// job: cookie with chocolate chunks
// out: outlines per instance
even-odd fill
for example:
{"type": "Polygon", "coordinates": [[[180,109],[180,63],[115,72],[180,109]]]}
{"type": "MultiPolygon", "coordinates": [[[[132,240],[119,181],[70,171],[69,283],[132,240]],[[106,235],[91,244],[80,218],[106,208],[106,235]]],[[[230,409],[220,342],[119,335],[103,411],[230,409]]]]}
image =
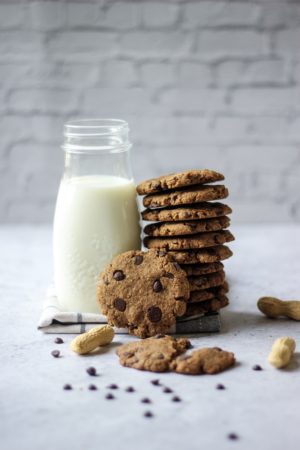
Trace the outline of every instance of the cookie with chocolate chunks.
{"type": "Polygon", "coordinates": [[[176,236],[193,235],[202,232],[213,231],[217,231],[226,228],[230,225],[230,218],[226,216],[222,216],[222,217],[204,220],[193,221],[179,222],[166,222],[156,223],[150,224],[145,226],[144,231],[145,234],[155,237],[176,236]]]}
{"type": "Polygon", "coordinates": [[[189,298],[188,303],[197,303],[212,299],[217,297],[217,298],[228,293],[229,289],[228,283],[225,281],[222,285],[210,288],[192,291],[189,298]]]}
{"type": "Polygon", "coordinates": [[[202,289],[207,289],[207,288],[219,286],[223,284],[225,280],[225,273],[224,271],[220,271],[215,273],[199,276],[194,276],[188,277],[189,282],[190,286],[190,291],[198,291],[202,289]]]}
{"type": "Polygon", "coordinates": [[[194,186],[188,189],[184,189],[166,192],[161,194],[152,194],[148,195],[143,198],[143,204],[145,207],[152,208],[191,204],[208,201],[223,199],[228,196],[228,189],[223,185],[217,185],[209,186],[206,185],[202,186],[194,186]]]}
{"type": "Polygon", "coordinates": [[[203,248],[212,247],[230,242],[234,240],[234,236],[232,234],[229,230],[221,230],[216,232],[210,232],[200,233],[196,235],[191,236],[161,237],[163,238],[155,237],[150,237],[148,236],[144,238],[144,243],[145,247],[150,248],[156,248],[170,250],[182,250],[199,249],[203,248]]]}
{"type": "Polygon", "coordinates": [[[100,275],[97,290],[97,297],[101,312],[107,316],[108,323],[120,328],[128,328],[129,333],[143,338],[161,333],[167,333],[175,323],[177,316],[181,316],[185,313],[187,301],[189,297],[189,285],[186,273],[180,267],[166,252],[152,249],[147,252],[137,251],[130,251],[117,255],[100,275]]]}
{"type": "Polygon", "coordinates": [[[170,222],[185,221],[203,219],[214,218],[227,215],[231,213],[232,211],[230,207],[222,203],[217,202],[211,203],[207,202],[197,203],[198,204],[189,205],[169,207],[154,209],[148,209],[144,210],[141,214],[143,220],[148,221],[155,221],[170,222]]]}
{"type": "Polygon", "coordinates": [[[169,371],[171,362],[175,358],[186,351],[191,345],[189,340],[184,338],[179,338],[177,339],[173,337],[164,335],[156,335],[158,336],[148,338],[141,341],[130,342],[122,345],[118,348],[116,352],[119,357],[120,363],[124,366],[146,371],[162,372],[169,371]]]}
{"type": "Polygon", "coordinates": [[[212,170],[206,169],[197,170],[187,170],[182,172],[174,173],[169,174],[143,181],[137,186],[137,190],[138,194],[142,195],[162,192],[162,191],[200,184],[204,184],[224,180],[224,176],[221,174],[212,170]]]}
{"type": "Polygon", "coordinates": [[[194,375],[207,374],[215,374],[223,371],[231,367],[235,364],[235,358],[233,353],[225,351],[217,347],[211,348],[203,348],[195,350],[192,353],[179,356],[171,363],[171,369],[177,373],[194,375]]]}
{"type": "Polygon", "coordinates": [[[208,263],[212,263],[227,259],[232,256],[232,252],[227,246],[223,245],[218,245],[218,246],[196,250],[180,251],[169,251],[168,253],[174,260],[180,264],[187,264],[208,263]]]}
{"type": "Polygon", "coordinates": [[[188,265],[188,264],[180,266],[184,269],[188,276],[199,276],[208,274],[216,272],[223,270],[224,266],[221,262],[217,262],[213,263],[194,264],[188,265]]]}
{"type": "Polygon", "coordinates": [[[189,303],[186,311],[185,316],[186,317],[196,316],[219,311],[222,308],[226,307],[229,303],[229,302],[228,298],[224,295],[219,295],[219,296],[212,299],[197,303],[189,303]]]}

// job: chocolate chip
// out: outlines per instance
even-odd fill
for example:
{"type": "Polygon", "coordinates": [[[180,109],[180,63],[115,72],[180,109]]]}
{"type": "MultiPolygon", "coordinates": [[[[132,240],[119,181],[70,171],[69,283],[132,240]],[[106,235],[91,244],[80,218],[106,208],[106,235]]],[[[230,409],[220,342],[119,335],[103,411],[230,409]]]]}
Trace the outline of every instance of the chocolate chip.
{"type": "Polygon", "coordinates": [[[88,367],[86,370],[87,373],[91,376],[96,376],[97,374],[96,369],[93,367],[88,367]]]}
{"type": "Polygon", "coordinates": [[[181,402],[181,398],[177,396],[173,396],[175,397],[172,397],[172,401],[175,402],[181,402]]]}
{"type": "Polygon", "coordinates": [[[130,386],[126,388],[125,391],[130,393],[135,392],[135,389],[132,387],[130,386]]]}
{"type": "Polygon", "coordinates": [[[259,365],[255,365],[251,368],[255,371],[259,371],[263,370],[261,366],[259,365]]]}
{"type": "Polygon", "coordinates": [[[115,272],[114,270],[113,277],[116,281],[120,281],[124,279],[125,277],[125,276],[122,270],[116,270],[115,272]]]}
{"type": "Polygon", "coordinates": [[[105,398],[109,400],[114,399],[115,398],[113,394],[110,393],[106,395],[105,398]]]}
{"type": "Polygon", "coordinates": [[[110,385],[106,387],[109,389],[115,390],[118,389],[118,385],[116,384],[110,384],[110,385]]]}
{"type": "Polygon", "coordinates": [[[148,418],[152,418],[153,417],[153,413],[151,411],[147,411],[144,413],[144,417],[148,418]]]}
{"type": "Polygon", "coordinates": [[[164,393],[172,393],[173,392],[172,389],[171,389],[167,387],[166,386],[163,390],[164,393]]]}
{"type": "Polygon", "coordinates": [[[114,298],[113,304],[114,308],[121,312],[124,312],[126,308],[126,302],[121,298],[116,298],[115,300],[114,298]]]}
{"type": "Polygon", "coordinates": [[[60,351],[58,350],[53,350],[51,353],[52,356],[56,358],[59,358],[60,356],[60,351]]]}
{"type": "Polygon", "coordinates": [[[92,391],[97,390],[97,386],[93,384],[90,384],[88,387],[89,390],[94,390],[92,391]]]}
{"type": "Polygon", "coordinates": [[[152,306],[153,307],[148,308],[147,314],[149,319],[152,323],[155,323],[160,321],[162,317],[162,312],[160,308],[152,306]]]}
{"type": "Polygon", "coordinates": [[[165,358],[164,354],[162,353],[160,353],[156,356],[158,357],[156,358],[161,360],[165,358]]]}
{"type": "Polygon", "coordinates": [[[170,272],[166,272],[163,276],[170,279],[174,279],[174,275],[170,272]]]}
{"type": "Polygon", "coordinates": [[[55,338],[54,342],[57,344],[61,344],[64,343],[63,339],[59,337],[55,338]]]}
{"type": "Polygon", "coordinates": [[[225,388],[226,387],[222,384],[217,384],[216,387],[216,389],[220,390],[224,390],[225,388]]]}
{"type": "Polygon", "coordinates": [[[135,258],[134,263],[135,265],[139,265],[143,262],[143,258],[144,259],[142,255],[136,255],[135,258]]]}
{"type": "Polygon", "coordinates": [[[237,434],[233,433],[231,433],[227,435],[228,439],[233,440],[237,440],[239,438],[237,434]]]}
{"type": "Polygon", "coordinates": [[[65,384],[63,387],[64,390],[72,390],[72,386],[69,384],[65,384]]]}
{"type": "Polygon", "coordinates": [[[153,291],[157,293],[161,292],[163,289],[163,287],[160,281],[160,279],[159,281],[158,279],[154,281],[153,286],[153,291]]]}
{"type": "Polygon", "coordinates": [[[154,379],[156,380],[152,380],[151,383],[155,386],[160,386],[160,380],[158,379],[154,379]]]}
{"type": "Polygon", "coordinates": [[[143,403],[148,404],[152,403],[150,399],[148,398],[142,398],[141,401],[143,403]]]}

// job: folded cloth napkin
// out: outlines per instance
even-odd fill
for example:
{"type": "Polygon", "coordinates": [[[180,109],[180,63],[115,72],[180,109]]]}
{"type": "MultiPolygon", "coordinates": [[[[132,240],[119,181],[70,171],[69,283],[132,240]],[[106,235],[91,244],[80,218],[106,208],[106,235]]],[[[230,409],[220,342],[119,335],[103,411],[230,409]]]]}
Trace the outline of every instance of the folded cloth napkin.
{"type": "MultiPolygon", "coordinates": [[[[73,334],[79,334],[87,331],[97,325],[107,323],[106,317],[102,314],[67,312],[62,310],[59,305],[54,286],[50,286],[47,291],[42,313],[38,324],[38,328],[45,333],[58,334],[62,334],[66,333],[73,334]]],[[[219,312],[207,315],[187,317],[178,319],[175,326],[170,331],[171,334],[188,334],[199,333],[218,332],[220,329],[220,319],[219,312]]],[[[116,334],[128,334],[127,329],[121,328],[115,328],[116,334]]]]}

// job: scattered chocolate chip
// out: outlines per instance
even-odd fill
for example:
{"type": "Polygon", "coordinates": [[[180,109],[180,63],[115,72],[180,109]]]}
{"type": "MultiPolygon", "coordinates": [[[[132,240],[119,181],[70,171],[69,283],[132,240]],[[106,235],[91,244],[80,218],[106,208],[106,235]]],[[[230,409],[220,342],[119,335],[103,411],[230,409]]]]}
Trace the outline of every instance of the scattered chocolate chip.
{"type": "Polygon", "coordinates": [[[88,387],[89,390],[94,390],[92,391],[97,390],[97,386],[93,384],[90,384],[88,387]]]}
{"type": "Polygon", "coordinates": [[[105,398],[109,400],[114,399],[115,398],[113,394],[110,393],[106,395],[105,398]]]}
{"type": "Polygon", "coordinates": [[[158,379],[154,379],[156,380],[152,380],[151,383],[155,386],[160,386],[160,380],[158,379]]]}
{"type": "Polygon", "coordinates": [[[56,358],[59,358],[60,356],[60,351],[58,350],[53,350],[51,353],[52,356],[56,358]]]}
{"type": "Polygon", "coordinates": [[[135,389],[132,387],[130,386],[126,388],[125,391],[130,393],[135,392],[135,389]]]}
{"type": "Polygon", "coordinates": [[[72,390],[73,389],[71,385],[69,384],[65,384],[63,387],[64,390],[72,390]]]}
{"type": "Polygon", "coordinates": [[[175,402],[181,402],[181,398],[177,396],[173,396],[175,397],[172,397],[172,401],[175,402]]]}
{"type": "Polygon", "coordinates": [[[220,390],[224,390],[225,388],[225,386],[224,385],[220,383],[221,384],[217,384],[216,387],[216,389],[220,390]]]}
{"type": "Polygon", "coordinates": [[[60,344],[64,343],[63,339],[59,337],[56,337],[54,341],[56,344],[60,344]]]}
{"type": "Polygon", "coordinates": [[[152,323],[155,323],[160,321],[162,316],[162,312],[160,308],[152,306],[153,307],[148,308],[147,314],[149,319],[152,323]]]}
{"type": "Polygon", "coordinates": [[[87,373],[91,376],[96,376],[97,374],[96,369],[93,367],[88,367],[86,370],[87,373]]]}
{"type": "Polygon", "coordinates": [[[259,371],[263,370],[261,366],[259,365],[255,365],[251,368],[255,371],[259,371]]]}
{"type": "Polygon", "coordinates": [[[114,298],[113,304],[114,308],[121,312],[124,312],[126,308],[126,302],[121,298],[116,298],[115,300],[114,298]]]}
{"type": "Polygon", "coordinates": [[[164,393],[172,393],[173,391],[173,390],[167,387],[166,386],[163,390],[164,393]]]}
{"type": "Polygon", "coordinates": [[[115,390],[118,389],[118,385],[116,384],[110,384],[110,385],[106,387],[109,389],[115,390]]]}
{"type": "Polygon", "coordinates": [[[141,402],[147,404],[151,403],[151,400],[148,398],[143,398],[142,397],[141,402]]]}
{"type": "Polygon", "coordinates": [[[153,417],[153,413],[151,411],[147,411],[144,413],[144,417],[148,418],[152,418],[153,417]]]}
{"type": "Polygon", "coordinates": [[[124,273],[122,272],[124,271],[118,270],[116,271],[114,271],[113,276],[113,277],[116,281],[120,281],[124,279],[125,277],[124,273]]]}
{"type": "Polygon", "coordinates": [[[158,293],[162,291],[163,289],[163,287],[160,281],[161,280],[156,279],[158,280],[155,280],[153,284],[153,288],[154,292],[158,293]]]}
{"type": "Polygon", "coordinates": [[[143,261],[143,256],[141,255],[136,255],[135,257],[134,264],[136,265],[140,265],[143,261]]]}
{"type": "Polygon", "coordinates": [[[237,440],[238,439],[238,435],[234,433],[231,433],[227,435],[228,439],[233,440],[237,440]]]}

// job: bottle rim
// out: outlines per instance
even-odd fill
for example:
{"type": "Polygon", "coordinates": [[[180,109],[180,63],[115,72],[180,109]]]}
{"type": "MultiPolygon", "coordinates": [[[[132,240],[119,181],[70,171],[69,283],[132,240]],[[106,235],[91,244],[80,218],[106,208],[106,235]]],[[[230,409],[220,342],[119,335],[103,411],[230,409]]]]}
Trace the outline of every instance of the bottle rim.
{"type": "Polygon", "coordinates": [[[107,119],[93,119],[83,119],[71,120],[64,125],[64,143],[62,147],[66,152],[82,153],[99,151],[110,152],[120,152],[127,151],[131,146],[131,145],[128,139],[129,128],[128,124],[125,120],[109,118],[107,119]]]}

